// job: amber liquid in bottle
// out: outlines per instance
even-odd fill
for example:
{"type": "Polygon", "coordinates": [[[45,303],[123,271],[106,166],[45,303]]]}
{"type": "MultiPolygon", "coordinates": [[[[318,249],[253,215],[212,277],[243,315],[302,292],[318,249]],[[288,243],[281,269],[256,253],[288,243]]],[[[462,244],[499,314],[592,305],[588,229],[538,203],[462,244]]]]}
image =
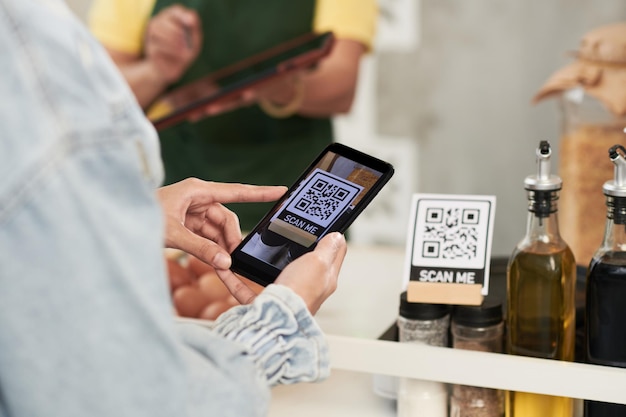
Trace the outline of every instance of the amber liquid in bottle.
{"type": "MultiPolygon", "coordinates": [[[[515,250],[509,262],[507,281],[507,349],[510,354],[548,359],[574,361],[575,329],[575,289],[576,273],[575,260],[571,250],[559,235],[556,214],[556,192],[534,194],[532,198],[538,198],[544,201],[531,200],[531,210],[529,214],[527,235],[515,250]]],[[[506,395],[506,417],[572,417],[574,404],[573,399],[539,394],[508,391],[506,395]]]]}
{"type": "MultiPolygon", "coordinates": [[[[527,251],[518,253],[514,258],[510,267],[511,296],[509,300],[512,304],[509,310],[509,353],[523,356],[572,361],[574,357],[575,312],[573,302],[568,302],[569,294],[573,290],[563,283],[570,281],[575,286],[575,274],[574,259],[569,249],[565,248],[555,248],[553,253],[546,253],[527,251]]],[[[507,392],[507,417],[571,417],[573,413],[573,400],[569,398],[519,392],[507,392]]]]}

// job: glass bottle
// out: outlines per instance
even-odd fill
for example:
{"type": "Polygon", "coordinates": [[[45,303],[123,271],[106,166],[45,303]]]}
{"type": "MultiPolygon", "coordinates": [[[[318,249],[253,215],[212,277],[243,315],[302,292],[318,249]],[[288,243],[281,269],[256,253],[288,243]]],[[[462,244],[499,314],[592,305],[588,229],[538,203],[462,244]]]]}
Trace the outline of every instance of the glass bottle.
{"type": "MultiPolygon", "coordinates": [[[[614,180],[605,182],[603,189],[606,199],[607,214],[603,241],[593,257],[588,270],[586,296],[586,328],[585,333],[586,357],[587,363],[626,368],[626,163],[626,149],[619,144],[610,148],[609,155],[615,167],[614,180]]],[[[584,401],[584,417],[626,417],[626,405],[605,403],[594,401],[584,401]]]]}
{"type": "MultiPolygon", "coordinates": [[[[498,301],[486,300],[481,306],[455,306],[451,320],[452,348],[488,352],[501,353],[503,349],[503,334],[504,326],[502,310],[502,304],[498,301]]],[[[450,404],[450,417],[501,417],[504,411],[503,391],[488,388],[460,385],[454,384],[452,388],[452,392],[450,404]]]]}
{"type": "MultiPolygon", "coordinates": [[[[448,340],[451,306],[442,304],[413,303],[407,301],[407,295],[406,291],[401,294],[399,315],[397,322],[399,333],[399,342],[412,343],[421,343],[435,346],[448,347],[448,340]]],[[[445,383],[409,378],[400,378],[398,383],[397,402],[397,417],[416,417],[420,416],[439,417],[448,417],[448,389],[445,383]]]]}
{"type": "MultiPolygon", "coordinates": [[[[509,354],[568,361],[574,361],[575,331],[575,297],[576,265],[572,252],[560,235],[557,216],[557,202],[562,182],[558,176],[550,175],[551,146],[547,141],[542,141],[537,150],[537,175],[525,178],[525,188],[528,192],[529,210],[526,235],[514,250],[507,267],[507,350],[509,354]]],[[[507,391],[505,407],[507,417],[572,417],[574,399],[530,393],[507,391]]]]}
{"type": "Polygon", "coordinates": [[[559,105],[562,132],[559,144],[559,175],[564,182],[560,197],[559,217],[562,225],[567,225],[561,232],[574,254],[582,280],[593,254],[601,243],[606,214],[601,185],[612,178],[612,167],[605,163],[606,150],[616,143],[626,145],[626,138],[621,132],[626,123],[626,23],[617,23],[596,28],[583,36],[573,62],[555,72],[541,88],[535,97],[535,102],[555,96],[559,105]]]}

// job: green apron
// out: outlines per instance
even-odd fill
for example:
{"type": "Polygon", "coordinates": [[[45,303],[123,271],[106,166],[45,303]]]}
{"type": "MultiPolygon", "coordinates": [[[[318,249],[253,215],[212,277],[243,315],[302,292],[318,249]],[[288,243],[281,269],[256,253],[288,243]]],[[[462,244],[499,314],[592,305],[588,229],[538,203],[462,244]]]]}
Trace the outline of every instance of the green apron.
{"type": "MultiPolygon", "coordinates": [[[[218,182],[235,182],[265,185],[291,185],[308,165],[333,138],[330,119],[294,116],[284,119],[276,119],[268,116],[256,105],[205,119],[196,123],[185,122],[160,132],[161,150],[165,166],[166,185],[191,176],[218,182]]],[[[311,31],[314,17],[315,0],[184,0],[180,1],[157,0],[153,14],[174,3],[180,3],[198,11],[202,21],[204,43],[200,56],[176,85],[184,84],[289,39],[311,31]]],[[[270,207],[271,203],[261,204],[241,203],[228,206],[237,213],[243,230],[251,230],[270,207]]]]}

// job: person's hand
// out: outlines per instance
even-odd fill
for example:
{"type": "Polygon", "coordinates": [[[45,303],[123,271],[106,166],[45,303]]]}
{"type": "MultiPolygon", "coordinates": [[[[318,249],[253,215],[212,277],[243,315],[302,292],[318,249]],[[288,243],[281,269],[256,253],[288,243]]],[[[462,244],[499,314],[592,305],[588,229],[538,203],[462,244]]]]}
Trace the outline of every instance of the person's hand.
{"type": "MultiPolygon", "coordinates": [[[[344,236],[337,231],[322,238],[313,251],[305,254],[288,264],[275,281],[276,284],[284,285],[290,288],[303,299],[311,313],[315,314],[326,299],[335,291],[339,272],[347,250],[347,246],[344,236]]],[[[236,275],[232,271],[224,269],[216,269],[217,274],[237,300],[243,304],[251,303],[257,294],[250,288],[236,275]]]]}
{"type": "Polygon", "coordinates": [[[181,5],[177,4],[163,9],[150,20],[147,26],[144,42],[145,58],[154,65],[155,69],[161,76],[164,83],[169,84],[177,81],[197,57],[201,49],[203,40],[200,19],[196,12],[181,5]]]}
{"type": "MultiPolygon", "coordinates": [[[[256,94],[254,89],[247,89],[237,94],[226,97],[213,102],[190,113],[187,120],[191,122],[196,122],[206,117],[214,116],[232,111],[243,107],[247,107],[255,103],[256,103],[256,94]]],[[[214,91],[218,91],[217,87],[214,91]]]]}
{"type": "Polygon", "coordinates": [[[284,105],[293,101],[294,97],[301,94],[299,90],[305,76],[308,71],[302,70],[291,71],[281,76],[264,83],[259,84],[254,91],[256,100],[268,100],[278,105],[284,105]]]}
{"type": "Polygon", "coordinates": [[[219,269],[227,269],[231,266],[230,252],[243,240],[237,216],[225,207],[221,203],[248,202],[267,202],[276,200],[286,192],[286,186],[258,186],[242,184],[208,182],[194,178],[190,178],[180,182],[159,188],[158,193],[166,220],[165,247],[180,249],[219,269]]]}
{"type": "Polygon", "coordinates": [[[289,287],[295,292],[302,297],[311,313],[315,314],[325,300],[335,291],[339,272],[347,251],[347,246],[344,236],[336,231],[322,238],[313,251],[305,254],[288,264],[274,283],[289,287]]]}
{"type": "MultiPolygon", "coordinates": [[[[262,82],[254,86],[232,95],[226,96],[211,103],[189,114],[188,120],[192,122],[196,122],[206,117],[214,116],[238,109],[238,108],[247,107],[257,103],[261,100],[268,100],[278,105],[282,105],[292,103],[295,97],[300,100],[303,93],[302,88],[302,77],[305,71],[293,71],[276,78],[262,82]]],[[[205,95],[212,91],[217,93],[218,87],[204,83],[197,86],[196,91],[202,91],[205,95]]],[[[173,102],[174,106],[178,103],[173,102]]]]}

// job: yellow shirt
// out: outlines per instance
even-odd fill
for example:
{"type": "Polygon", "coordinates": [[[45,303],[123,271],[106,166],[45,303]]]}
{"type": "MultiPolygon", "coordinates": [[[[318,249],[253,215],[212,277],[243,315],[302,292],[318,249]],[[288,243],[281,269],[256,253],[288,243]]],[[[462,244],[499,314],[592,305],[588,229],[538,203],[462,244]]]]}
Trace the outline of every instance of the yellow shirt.
{"type": "MultiPolygon", "coordinates": [[[[107,47],[122,52],[137,54],[142,51],[143,36],[147,23],[151,16],[156,0],[94,0],[88,18],[90,28],[94,35],[107,47]]],[[[369,51],[372,47],[378,13],[378,8],[375,0],[317,0],[313,25],[313,30],[317,32],[332,31],[337,38],[356,40],[364,44],[369,51]]]]}

